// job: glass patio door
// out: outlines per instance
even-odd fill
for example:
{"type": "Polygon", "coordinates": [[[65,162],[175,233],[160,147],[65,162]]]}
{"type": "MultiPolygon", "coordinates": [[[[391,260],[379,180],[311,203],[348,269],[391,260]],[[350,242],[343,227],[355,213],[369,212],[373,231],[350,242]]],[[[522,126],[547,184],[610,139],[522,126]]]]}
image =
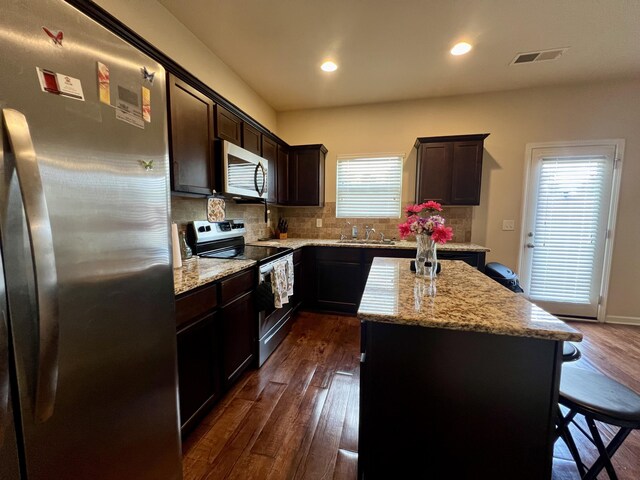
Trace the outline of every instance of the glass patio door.
{"type": "Polygon", "coordinates": [[[532,150],[524,228],[523,258],[521,275],[526,294],[532,301],[554,315],[597,319],[601,293],[611,200],[611,194],[616,150],[614,145],[536,148],[532,150]]]}

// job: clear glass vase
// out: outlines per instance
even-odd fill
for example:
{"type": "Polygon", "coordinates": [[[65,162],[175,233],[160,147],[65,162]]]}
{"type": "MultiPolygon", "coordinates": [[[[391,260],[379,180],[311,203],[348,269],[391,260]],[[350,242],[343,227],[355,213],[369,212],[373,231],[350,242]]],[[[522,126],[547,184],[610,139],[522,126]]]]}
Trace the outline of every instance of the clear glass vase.
{"type": "Polygon", "coordinates": [[[421,234],[416,236],[417,247],[416,258],[416,276],[426,277],[432,280],[436,278],[437,266],[437,245],[429,235],[421,234]]]}

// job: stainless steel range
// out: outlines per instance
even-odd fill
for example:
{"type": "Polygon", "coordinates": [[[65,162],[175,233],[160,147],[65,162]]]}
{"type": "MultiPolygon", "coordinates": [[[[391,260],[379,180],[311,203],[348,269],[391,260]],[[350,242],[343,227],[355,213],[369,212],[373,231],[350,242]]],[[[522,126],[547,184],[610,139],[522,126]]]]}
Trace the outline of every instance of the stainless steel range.
{"type": "Polygon", "coordinates": [[[244,237],[246,230],[244,220],[227,220],[220,222],[196,221],[189,223],[187,230],[187,240],[196,255],[205,258],[247,260],[255,260],[258,265],[259,273],[256,288],[256,296],[258,352],[259,367],[260,367],[290,331],[292,306],[286,303],[280,308],[275,307],[271,281],[271,273],[276,263],[281,262],[292,262],[294,249],[281,247],[246,245],[244,237]]]}

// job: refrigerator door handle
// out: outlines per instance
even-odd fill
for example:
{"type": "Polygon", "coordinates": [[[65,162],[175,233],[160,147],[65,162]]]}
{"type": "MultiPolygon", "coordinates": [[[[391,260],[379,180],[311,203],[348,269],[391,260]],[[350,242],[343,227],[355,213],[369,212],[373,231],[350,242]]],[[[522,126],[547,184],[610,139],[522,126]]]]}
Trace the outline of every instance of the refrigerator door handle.
{"type": "MultiPolygon", "coordinates": [[[[2,447],[7,423],[7,417],[9,413],[9,392],[10,388],[9,371],[9,356],[8,333],[7,320],[5,310],[5,299],[0,297],[0,387],[0,447],[2,447]]],[[[0,278],[0,282],[3,282],[3,278],[0,278]]],[[[4,290],[2,294],[4,297],[4,290]]]]}
{"type": "Polygon", "coordinates": [[[58,295],[58,284],[54,249],[49,214],[35,151],[26,118],[22,113],[12,109],[2,109],[3,122],[14,158],[27,224],[33,264],[37,302],[38,330],[38,352],[34,410],[35,421],[41,423],[50,418],[53,413],[57,389],[58,371],[59,318],[58,295]]]}

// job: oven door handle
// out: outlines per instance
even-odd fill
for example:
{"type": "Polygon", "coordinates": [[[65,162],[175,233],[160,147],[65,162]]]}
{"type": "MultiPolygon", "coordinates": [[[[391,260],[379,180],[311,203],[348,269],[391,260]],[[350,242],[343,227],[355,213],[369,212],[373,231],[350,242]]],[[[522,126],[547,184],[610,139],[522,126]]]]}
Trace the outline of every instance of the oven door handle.
{"type": "Polygon", "coordinates": [[[273,269],[272,265],[268,270],[262,271],[261,269],[260,274],[260,283],[262,283],[265,281],[265,277],[268,275],[270,275],[273,270],[273,269]]]}

